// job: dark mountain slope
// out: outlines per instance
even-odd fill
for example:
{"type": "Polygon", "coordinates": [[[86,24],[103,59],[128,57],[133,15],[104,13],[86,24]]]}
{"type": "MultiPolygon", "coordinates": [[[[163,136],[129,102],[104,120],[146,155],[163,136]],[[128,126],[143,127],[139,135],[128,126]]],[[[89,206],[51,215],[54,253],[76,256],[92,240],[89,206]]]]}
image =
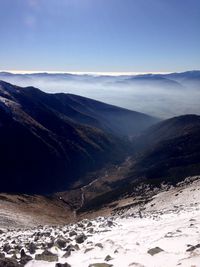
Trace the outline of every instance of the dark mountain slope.
{"type": "Polygon", "coordinates": [[[191,175],[196,175],[200,173],[200,116],[192,115],[186,115],[184,116],[176,117],[159,123],[154,126],[149,128],[137,141],[138,145],[137,146],[139,154],[132,168],[132,172],[131,174],[133,178],[142,178],[163,181],[177,182],[178,180],[191,175]]]}
{"type": "Polygon", "coordinates": [[[186,115],[163,121],[149,128],[148,130],[135,140],[135,146],[137,143],[137,153],[131,158],[129,158],[126,164],[120,165],[112,170],[107,170],[107,176],[105,177],[101,176],[97,182],[84,187],[85,203],[82,205],[80,210],[96,209],[98,207],[117,199],[129,196],[133,196],[136,191],[143,195],[142,187],[143,188],[142,184],[146,184],[152,188],[159,187],[164,182],[172,184],[176,184],[189,176],[195,176],[200,174],[200,116],[192,115],[186,115]]]}
{"type": "Polygon", "coordinates": [[[15,96],[22,104],[27,106],[32,108],[33,104],[38,110],[43,106],[49,110],[55,111],[78,123],[79,123],[99,128],[105,131],[113,134],[119,136],[131,136],[136,135],[142,131],[158,121],[158,119],[138,112],[132,111],[107,104],[87,98],[75,95],[62,93],[58,94],[48,94],[41,91],[35,88],[31,87],[27,87],[21,94],[15,96]]]}
{"type": "Polygon", "coordinates": [[[65,189],[70,183],[84,175],[87,171],[97,169],[107,162],[114,160],[118,160],[123,157],[124,150],[121,147],[120,141],[104,133],[99,129],[77,124],[69,120],[65,116],[54,111],[29,99],[26,99],[22,92],[23,89],[1,82],[0,89],[0,161],[1,183],[1,192],[49,193],[65,189]]]}
{"type": "MultiPolygon", "coordinates": [[[[0,169],[1,175],[1,191],[8,192],[43,193],[51,193],[68,187],[69,183],[83,175],[88,171],[100,167],[107,159],[109,162],[117,150],[116,145],[113,140],[98,130],[87,128],[69,127],[65,127],[59,135],[50,130],[46,129],[26,114],[17,108],[14,109],[15,114],[6,112],[1,105],[0,112],[1,119],[0,124],[0,153],[1,165],[0,169]],[[66,130],[66,136],[63,134],[66,130]]],[[[63,122],[63,127],[66,125],[63,122]]]]}
{"type": "Polygon", "coordinates": [[[159,143],[159,142],[164,141],[170,139],[177,138],[187,134],[193,132],[199,127],[200,127],[200,116],[196,115],[184,115],[162,121],[150,127],[141,134],[136,140],[136,145],[138,146],[138,150],[140,150],[143,148],[148,149],[149,147],[159,143]]]}
{"type": "MultiPolygon", "coordinates": [[[[93,118],[102,124],[98,126],[106,131],[108,131],[116,135],[128,136],[131,135],[131,136],[136,135],[153,124],[160,120],[156,118],[152,117],[145,114],[121,108],[115,106],[102,103],[98,101],[93,100],[79,96],[69,94],[65,96],[65,103],[68,103],[69,106],[83,114],[93,118]]],[[[73,120],[74,119],[80,122],[79,118],[73,116],[73,120]]],[[[58,98],[61,99],[62,95],[57,95],[58,98]]]]}
{"type": "MultiPolygon", "coordinates": [[[[45,193],[50,193],[67,189],[69,185],[77,180],[83,179],[87,172],[96,170],[108,163],[118,162],[123,159],[129,149],[127,145],[127,140],[123,140],[110,134],[116,131],[110,122],[111,127],[107,127],[104,123],[103,119],[100,115],[101,111],[107,110],[111,112],[114,120],[119,121],[118,114],[124,113],[129,115],[129,120],[132,113],[133,124],[135,116],[140,116],[140,114],[108,105],[88,99],[86,99],[76,96],[60,94],[47,94],[33,87],[23,88],[9,84],[5,82],[0,82],[0,161],[1,183],[1,192],[45,193]],[[104,133],[101,129],[105,129],[104,133]]],[[[141,120],[147,120],[147,125],[154,119],[145,115],[141,114],[141,120]]],[[[128,124],[123,117],[124,123],[122,126],[128,124]]],[[[135,124],[135,133],[138,131],[135,124]]],[[[139,126],[139,121],[136,121],[139,126]]]]}

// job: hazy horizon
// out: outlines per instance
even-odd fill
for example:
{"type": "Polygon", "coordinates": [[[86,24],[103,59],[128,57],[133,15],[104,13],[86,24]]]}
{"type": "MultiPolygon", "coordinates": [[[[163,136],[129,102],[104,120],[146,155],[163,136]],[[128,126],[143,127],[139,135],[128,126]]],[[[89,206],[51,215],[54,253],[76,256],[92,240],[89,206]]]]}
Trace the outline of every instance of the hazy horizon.
{"type": "Polygon", "coordinates": [[[14,74],[35,74],[39,73],[58,74],[65,74],[84,75],[103,75],[114,76],[133,75],[152,74],[161,74],[180,73],[190,71],[200,71],[197,69],[188,70],[182,71],[168,71],[164,72],[160,71],[153,71],[139,72],[135,71],[129,72],[123,71],[119,72],[107,71],[106,72],[100,71],[97,72],[93,71],[65,71],[53,70],[55,71],[47,70],[10,70],[2,69],[0,72],[6,72],[14,74]]]}
{"type": "Polygon", "coordinates": [[[69,93],[79,95],[90,98],[110,104],[162,118],[167,118],[190,113],[199,114],[200,116],[200,108],[199,103],[200,99],[199,82],[200,78],[192,80],[187,77],[187,72],[185,73],[185,77],[171,77],[170,74],[153,74],[153,80],[150,75],[144,76],[148,79],[143,79],[142,75],[138,81],[137,75],[115,75],[111,76],[107,75],[66,75],[59,75],[59,73],[52,73],[45,75],[35,72],[42,75],[33,75],[36,73],[21,74],[21,73],[10,75],[3,75],[0,72],[0,79],[23,87],[30,86],[36,87],[48,93],[69,93]]]}

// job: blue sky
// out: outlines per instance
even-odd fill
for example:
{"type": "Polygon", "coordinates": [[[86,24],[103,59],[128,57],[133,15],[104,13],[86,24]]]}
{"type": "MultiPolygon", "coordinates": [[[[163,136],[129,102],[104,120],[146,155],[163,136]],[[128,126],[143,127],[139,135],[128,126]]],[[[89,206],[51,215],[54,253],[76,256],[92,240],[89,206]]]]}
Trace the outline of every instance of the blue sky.
{"type": "Polygon", "coordinates": [[[192,69],[200,69],[200,0],[195,0],[0,0],[0,16],[1,20],[0,27],[0,70],[32,70],[100,72],[145,72],[182,71],[192,69]]]}

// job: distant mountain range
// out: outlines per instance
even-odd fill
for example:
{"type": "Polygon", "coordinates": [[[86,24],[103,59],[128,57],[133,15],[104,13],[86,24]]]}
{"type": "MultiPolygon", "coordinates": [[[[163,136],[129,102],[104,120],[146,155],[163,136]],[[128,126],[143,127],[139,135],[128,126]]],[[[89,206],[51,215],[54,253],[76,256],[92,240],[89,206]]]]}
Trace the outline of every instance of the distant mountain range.
{"type": "Polygon", "coordinates": [[[1,186],[1,192],[38,193],[50,193],[64,190],[68,188],[69,184],[83,178],[87,172],[96,170],[108,163],[118,162],[123,159],[132,146],[127,139],[137,135],[142,131],[159,120],[150,116],[109,105],[86,98],[68,94],[47,94],[33,87],[22,88],[2,81],[0,81],[0,158],[1,186]]]}
{"type": "Polygon", "coordinates": [[[180,73],[162,74],[125,75],[118,76],[94,75],[78,75],[66,73],[43,73],[21,74],[15,74],[7,72],[0,72],[0,80],[2,80],[22,87],[32,86],[39,88],[48,93],[55,93],[59,92],[68,93],[79,95],[117,106],[147,114],[164,119],[185,114],[200,114],[200,89],[200,71],[189,71],[180,73]]]}
{"type": "Polygon", "coordinates": [[[61,73],[50,73],[46,72],[42,73],[34,73],[24,74],[5,72],[0,72],[0,80],[11,82],[20,83],[25,83],[26,86],[31,85],[37,80],[41,79],[44,81],[80,81],[88,83],[106,82],[109,83],[115,82],[130,83],[145,83],[147,82],[151,84],[161,84],[167,87],[181,87],[187,85],[192,85],[200,86],[200,70],[195,70],[193,71],[189,71],[177,73],[163,74],[146,74],[130,75],[126,75],[112,76],[83,74],[83,75],[79,74],[61,73]]]}

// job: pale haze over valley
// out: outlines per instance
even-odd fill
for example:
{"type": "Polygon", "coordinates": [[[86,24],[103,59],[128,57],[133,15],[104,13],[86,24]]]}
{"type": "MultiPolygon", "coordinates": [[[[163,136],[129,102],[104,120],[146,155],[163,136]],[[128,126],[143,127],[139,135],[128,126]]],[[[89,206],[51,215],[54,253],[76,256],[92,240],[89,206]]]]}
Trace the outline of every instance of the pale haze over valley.
{"type": "Polygon", "coordinates": [[[34,86],[41,89],[46,92],[51,93],[59,93],[57,92],[70,93],[80,95],[118,106],[160,117],[165,118],[191,113],[200,114],[200,71],[189,71],[184,73],[160,74],[136,74],[138,75],[116,74],[102,75],[96,74],[82,74],[60,73],[42,73],[24,74],[4,73],[0,72],[0,79],[7,81],[20,86],[34,86]]]}

